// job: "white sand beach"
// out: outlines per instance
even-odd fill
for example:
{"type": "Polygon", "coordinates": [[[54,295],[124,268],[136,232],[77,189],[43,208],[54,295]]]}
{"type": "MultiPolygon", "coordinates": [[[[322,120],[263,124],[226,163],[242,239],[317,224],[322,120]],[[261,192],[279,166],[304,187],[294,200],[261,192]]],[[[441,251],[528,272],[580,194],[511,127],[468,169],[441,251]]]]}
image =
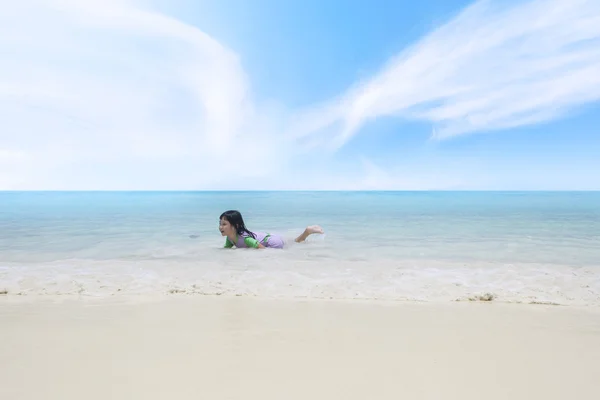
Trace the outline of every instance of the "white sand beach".
{"type": "Polygon", "coordinates": [[[131,303],[122,302],[65,300],[60,302],[0,300],[0,398],[13,400],[54,399],[232,399],[487,399],[600,400],[600,311],[596,308],[585,308],[485,303],[404,303],[279,300],[242,297],[175,296],[166,300],[131,303]]]}

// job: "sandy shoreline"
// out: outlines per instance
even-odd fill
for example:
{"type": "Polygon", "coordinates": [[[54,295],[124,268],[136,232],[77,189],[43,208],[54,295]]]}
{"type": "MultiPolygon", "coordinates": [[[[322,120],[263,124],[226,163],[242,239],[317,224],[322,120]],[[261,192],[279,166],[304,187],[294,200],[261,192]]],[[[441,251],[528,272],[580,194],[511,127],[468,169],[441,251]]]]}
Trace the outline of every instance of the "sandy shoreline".
{"type": "Polygon", "coordinates": [[[600,310],[586,308],[469,303],[438,304],[282,300],[200,296],[134,304],[114,302],[12,302],[0,298],[0,399],[156,399],[179,398],[234,399],[488,399],[600,399],[599,361],[600,357],[600,310]]]}

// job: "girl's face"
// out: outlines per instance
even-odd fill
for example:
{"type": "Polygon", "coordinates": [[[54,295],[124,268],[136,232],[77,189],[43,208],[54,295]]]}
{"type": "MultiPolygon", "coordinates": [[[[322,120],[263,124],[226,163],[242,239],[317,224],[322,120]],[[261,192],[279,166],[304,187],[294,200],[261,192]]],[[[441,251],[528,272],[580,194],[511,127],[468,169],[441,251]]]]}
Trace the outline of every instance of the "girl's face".
{"type": "Polygon", "coordinates": [[[234,236],[236,233],[235,229],[225,218],[221,218],[219,226],[219,230],[220,230],[222,236],[234,236]]]}

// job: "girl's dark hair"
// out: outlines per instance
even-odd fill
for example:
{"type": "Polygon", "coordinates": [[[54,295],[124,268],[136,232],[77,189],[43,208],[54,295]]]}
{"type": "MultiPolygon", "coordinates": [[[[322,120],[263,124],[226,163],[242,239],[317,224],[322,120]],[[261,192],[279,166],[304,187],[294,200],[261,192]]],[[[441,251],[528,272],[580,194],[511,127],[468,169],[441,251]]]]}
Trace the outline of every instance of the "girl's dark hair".
{"type": "Polygon", "coordinates": [[[219,220],[223,219],[227,220],[236,230],[238,234],[246,233],[249,236],[256,239],[255,234],[247,229],[245,225],[244,221],[240,212],[236,210],[230,210],[223,212],[220,216],[219,220]]]}

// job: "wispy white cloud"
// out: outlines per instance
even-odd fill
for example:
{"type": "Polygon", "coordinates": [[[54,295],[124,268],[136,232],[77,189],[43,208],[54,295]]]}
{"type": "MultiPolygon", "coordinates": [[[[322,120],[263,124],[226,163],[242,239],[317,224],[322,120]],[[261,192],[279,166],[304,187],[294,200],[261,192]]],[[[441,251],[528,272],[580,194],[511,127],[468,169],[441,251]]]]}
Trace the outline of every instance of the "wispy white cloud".
{"type": "Polygon", "coordinates": [[[450,21],[395,57],[375,76],[350,88],[347,92],[324,104],[310,108],[299,116],[292,134],[315,145],[329,145],[339,149],[370,120],[385,116],[394,116],[431,122],[435,139],[443,139],[464,134],[502,129],[549,121],[562,116],[577,106],[600,99],[600,2],[593,0],[535,0],[526,2],[502,2],[480,1],[467,8],[450,21]]]}
{"type": "Polygon", "coordinates": [[[389,61],[376,76],[353,85],[334,99],[294,113],[257,102],[238,55],[198,28],[154,10],[147,0],[24,0],[20,2],[4,2],[0,18],[0,119],[0,189],[104,189],[277,188],[391,189],[450,188],[464,184],[459,174],[439,175],[440,168],[417,172],[409,166],[382,167],[365,158],[355,165],[363,174],[341,177],[324,162],[310,172],[302,170],[302,145],[341,147],[369,121],[386,116],[429,121],[438,140],[468,133],[550,121],[582,104],[600,99],[600,2],[591,0],[535,0],[524,3],[480,1],[389,61]]]}
{"type": "MultiPolygon", "coordinates": [[[[288,148],[274,126],[280,119],[279,113],[264,106],[257,110],[251,94],[249,83],[237,55],[197,28],[147,8],[146,2],[130,0],[25,0],[21,2],[4,2],[0,20],[0,53],[4,54],[0,67],[0,147],[26,153],[34,162],[34,174],[23,175],[16,187],[57,188],[140,188],[156,186],[166,188],[204,187],[227,180],[234,186],[236,180],[268,174],[274,166],[286,161],[281,152],[288,148]]],[[[17,178],[19,170],[6,171],[17,178]]]]}

